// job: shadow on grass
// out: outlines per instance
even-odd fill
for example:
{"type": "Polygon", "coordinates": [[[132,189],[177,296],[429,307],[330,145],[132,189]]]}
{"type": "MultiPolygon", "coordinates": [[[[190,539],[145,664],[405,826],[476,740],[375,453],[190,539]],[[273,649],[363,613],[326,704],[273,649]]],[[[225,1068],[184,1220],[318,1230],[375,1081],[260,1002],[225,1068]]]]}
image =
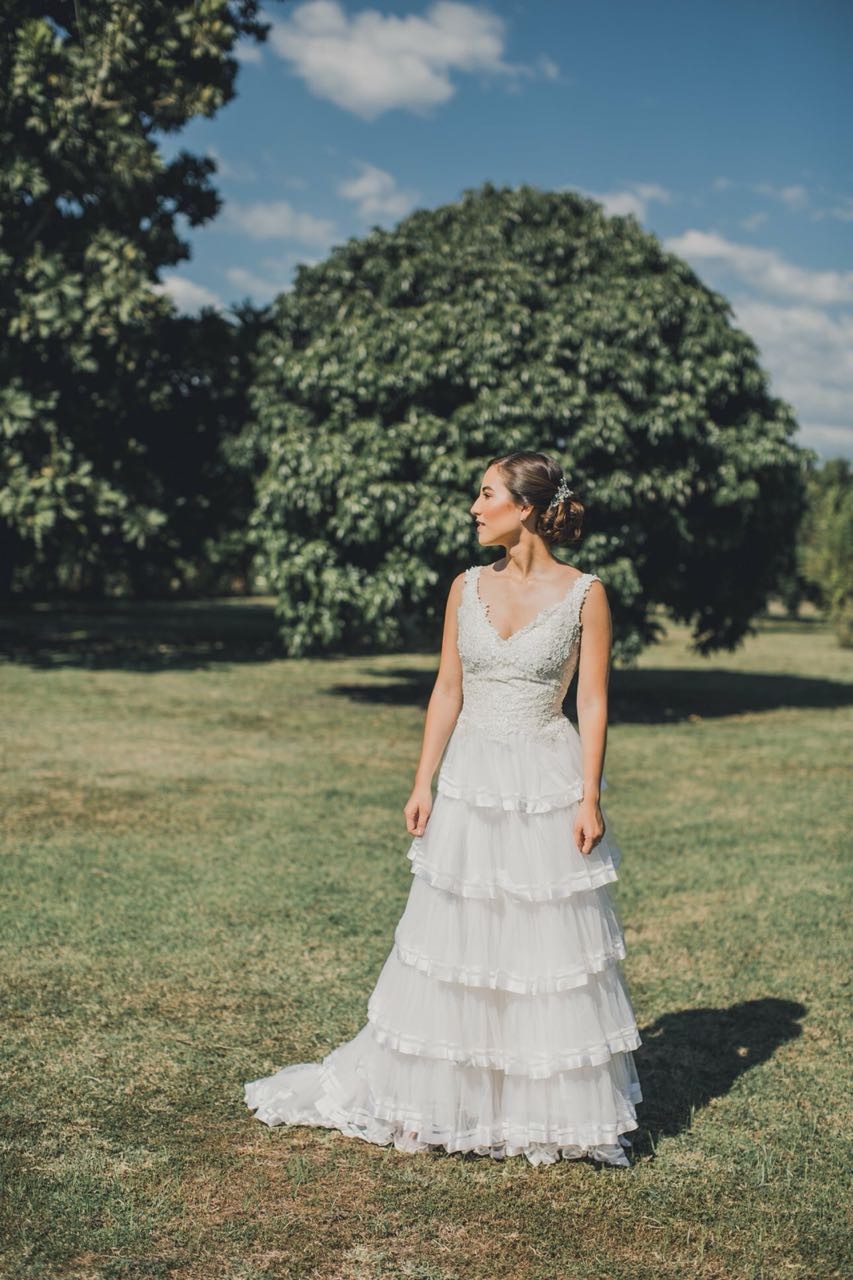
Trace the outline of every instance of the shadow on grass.
{"type": "MultiPolygon", "coordinates": [[[[784,674],[731,671],[722,668],[684,669],[660,668],[614,670],[611,675],[609,717],[611,724],[626,723],[664,724],[769,711],[780,708],[825,709],[853,704],[853,685],[829,679],[784,674]]],[[[330,687],[329,692],[357,702],[413,704],[426,708],[435,676],[415,669],[395,670],[391,680],[387,671],[365,669],[365,675],[376,677],[377,684],[340,683],[330,687]]],[[[564,710],[574,718],[575,681],[567,694],[564,710]]]]}
{"type": "Polygon", "coordinates": [[[0,659],[44,669],[67,667],[145,671],[204,668],[223,662],[265,662],[283,657],[272,601],[237,598],[220,600],[34,604],[7,610],[0,620],[0,659]]]}
{"type": "MultiPolygon", "coordinates": [[[[98,670],[154,671],[206,669],[220,663],[286,661],[272,598],[236,597],[204,600],[120,601],[90,602],[66,601],[18,604],[6,608],[0,618],[0,660],[42,669],[71,668],[98,670]]],[[[359,654],[342,651],[326,655],[304,655],[315,662],[361,659],[368,661],[388,656],[384,650],[367,647],[359,654]]],[[[437,656],[437,646],[423,651],[437,656]]],[[[409,647],[405,654],[420,652],[409,647]]]]}
{"type": "MultiPolygon", "coordinates": [[[[31,604],[17,607],[0,618],[0,659],[44,669],[68,667],[144,671],[207,669],[220,663],[259,663],[283,659],[272,599],[237,598],[225,600],[31,604]]],[[[785,674],[747,672],[699,665],[689,668],[614,669],[611,676],[611,723],[667,723],[768,711],[783,707],[827,709],[853,703],[853,685],[831,679],[785,674]]],[[[351,657],[362,664],[363,682],[336,683],[328,687],[328,694],[357,702],[426,707],[433,686],[436,669],[377,666],[370,654],[351,657]]],[[[775,632],[808,632],[813,629],[808,620],[772,619],[764,624],[775,632]]],[[[574,682],[564,706],[574,716],[574,682]]],[[[437,652],[424,652],[437,663],[437,652]]]]}
{"type": "Polygon", "coordinates": [[[803,1035],[799,1020],[808,1012],[803,1003],[771,997],[741,1002],[726,1009],[700,1008],[666,1014],[640,1030],[643,1044],[634,1054],[645,1100],[638,1107],[639,1130],[634,1141],[635,1154],[651,1154],[659,1137],[674,1136],[691,1128],[695,1113],[708,1106],[713,1100],[725,1096],[743,1073],[770,1059],[780,1046],[803,1035]]]}

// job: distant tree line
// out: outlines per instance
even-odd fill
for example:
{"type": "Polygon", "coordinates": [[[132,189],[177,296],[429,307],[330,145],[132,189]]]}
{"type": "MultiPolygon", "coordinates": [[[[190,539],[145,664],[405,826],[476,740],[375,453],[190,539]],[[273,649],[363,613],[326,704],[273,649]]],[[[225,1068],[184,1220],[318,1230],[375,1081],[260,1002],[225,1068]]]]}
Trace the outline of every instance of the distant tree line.
{"type": "Polygon", "coordinates": [[[734,327],[730,305],[630,217],[607,217],[599,205],[574,193],[480,187],[458,201],[339,245],[265,309],[250,304],[184,317],[157,287],[162,270],[190,256],[176,220],[199,226],[219,210],[212,160],[183,152],[166,164],[156,135],[178,130],[195,115],[211,115],[234,96],[236,39],[265,37],[254,0],[129,4],[106,0],[30,4],[11,0],[0,57],[0,593],[152,596],[263,590],[275,593],[284,652],[294,655],[436,643],[448,579],[474,556],[468,507],[490,456],[517,448],[542,448],[560,457],[588,511],[586,536],[572,559],[606,579],[616,615],[619,657],[631,657],[656,636],[655,604],[689,624],[699,652],[736,646],[773,593],[795,608],[805,598],[827,610],[842,636],[850,631],[850,477],[847,463],[825,464],[797,445],[791,407],[771,394],[752,339],[734,327]]]}
{"type": "Polygon", "coordinates": [[[809,470],[804,516],[797,541],[795,563],[791,573],[782,577],[779,586],[779,595],[792,614],[796,614],[804,601],[809,601],[826,615],[842,645],[853,647],[853,481],[849,459],[835,458],[809,470]]]}

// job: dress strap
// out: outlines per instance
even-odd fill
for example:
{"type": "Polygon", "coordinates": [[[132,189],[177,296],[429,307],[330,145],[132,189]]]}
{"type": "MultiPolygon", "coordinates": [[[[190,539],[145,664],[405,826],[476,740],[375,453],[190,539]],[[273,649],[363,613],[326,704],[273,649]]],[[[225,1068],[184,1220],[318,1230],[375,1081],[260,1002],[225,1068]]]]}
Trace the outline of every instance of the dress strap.
{"type": "Polygon", "coordinates": [[[570,615],[573,622],[579,626],[581,625],[581,612],[589,589],[594,581],[602,581],[596,573],[585,573],[577,579],[569,594],[570,606],[570,615]]]}
{"type": "Polygon", "coordinates": [[[460,605],[464,605],[468,609],[475,603],[476,577],[480,566],[473,565],[468,567],[464,570],[460,605]]]}
{"type": "Polygon", "coordinates": [[[580,588],[578,606],[578,619],[581,620],[581,612],[589,590],[593,582],[602,581],[596,573],[590,573],[585,576],[585,580],[580,588]]]}
{"type": "Polygon", "coordinates": [[[477,577],[482,567],[481,565],[471,565],[464,572],[464,589],[470,594],[474,589],[477,577]]]}

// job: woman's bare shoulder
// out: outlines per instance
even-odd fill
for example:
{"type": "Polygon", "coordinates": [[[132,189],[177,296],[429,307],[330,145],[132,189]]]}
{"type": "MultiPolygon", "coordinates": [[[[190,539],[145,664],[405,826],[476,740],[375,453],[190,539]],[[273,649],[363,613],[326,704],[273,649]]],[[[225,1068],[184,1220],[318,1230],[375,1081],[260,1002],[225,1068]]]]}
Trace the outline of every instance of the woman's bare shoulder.
{"type": "Polygon", "coordinates": [[[452,580],[448,591],[447,600],[449,606],[458,605],[461,601],[462,594],[465,581],[468,570],[466,569],[456,574],[452,580]]]}

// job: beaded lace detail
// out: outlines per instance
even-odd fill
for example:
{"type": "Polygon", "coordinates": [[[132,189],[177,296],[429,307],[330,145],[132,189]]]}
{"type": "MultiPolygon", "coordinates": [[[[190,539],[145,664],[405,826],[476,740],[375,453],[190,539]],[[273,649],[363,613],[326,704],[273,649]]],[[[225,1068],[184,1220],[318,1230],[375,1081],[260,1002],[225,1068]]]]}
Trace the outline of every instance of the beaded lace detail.
{"type": "Polygon", "coordinates": [[[457,611],[458,634],[457,645],[463,669],[463,704],[457,723],[502,739],[516,733],[551,741],[571,732],[572,727],[561,707],[578,662],[582,629],[581,610],[591,583],[599,578],[590,572],[580,575],[562,599],[540,611],[533,619],[508,637],[501,637],[487,616],[487,609],[478,592],[478,581],[483,565],[466,569],[461,602],[457,611]]]}

